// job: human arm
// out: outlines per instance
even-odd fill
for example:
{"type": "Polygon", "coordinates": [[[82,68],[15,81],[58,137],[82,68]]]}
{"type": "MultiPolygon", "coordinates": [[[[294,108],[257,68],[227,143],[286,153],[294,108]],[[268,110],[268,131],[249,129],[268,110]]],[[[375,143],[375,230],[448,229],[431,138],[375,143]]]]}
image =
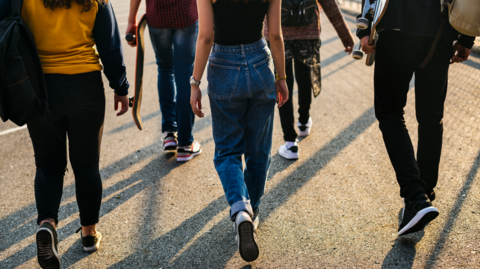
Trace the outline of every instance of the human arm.
{"type": "MultiPolygon", "coordinates": [[[[130,8],[129,13],[128,22],[126,30],[126,34],[129,34],[136,35],[137,25],[137,15],[141,0],[130,0],[130,8]]],[[[131,47],[135,47],[136,45],[136,41],[135,39],[133,40],[128,42],[128,43],[131,47]]]]}
{"type": "MultiPolygon", "coordinates": [[[[209,54],[213,44],[214,37],[213,8],[211,0],[198,0],[197,4],[199,20],[199,31],[197,39],[194,65],[193,76],[196,81],[200,81],[203,75],[209,56],[209,54]]],[[[199,86],[191,85],[191,104],[193,112],[200,118],[204,117],[204,113],[202,111],[202,106],[201,101],[202,95],[199,86]]]]}
{"type": "Polygon", "coordinates": [[[99,55],[103,65],[105,75],[109,81],[109,85],[115,92],[115,110],[117,110],[119,101],[121,104],[121,110],[117,115],[121,115],[128,111],[128,91],[129,85],[126,74],[126,67],[123,61],[123,51],[118,27],[111,3],[110,2],[103,5],[99,4],[99,8],[93,30],[93,35],[99,55]]]}
{"type": "MultiPolygon", "coordinates": [[[[270,43],[270,47],[276,70],[279,78],[286,78],[285,67],[285,57],[284,44],[281,27],[281,0],[271,0],[269,6],[267,13],[268,34],[268,38],[270,43]]],[[[287,102],[288,98],[288,90],[285,79],[275,80],[276,87],[278,107],[280,107],[287,102]]]]}
{"type": "Polygon", "coordinates": [[[352,34],[344,18],[336,1],[334,0],[317,0],[323,9],[330,22],[331,22],[335,29],[345,48],[345,52],[351,53],[354,45],[354,42],[352,34]]]}
{"type": "Polygon", "coordinates": [[[0,0],[0,21],[3,21],[6,17],[10,15],[11,11],[10,4],[10,0],[0,0]]]}
{"type": "Polygon", "coordinates": [[[454,43],[453,50],[453,54],[451,59],[451,63],[459,63],[467,60],[471,52],[471,48],[473,47],[474,43],[475,37],[468,36],[464,35],[460,35],[458,41],[454,43]]]}

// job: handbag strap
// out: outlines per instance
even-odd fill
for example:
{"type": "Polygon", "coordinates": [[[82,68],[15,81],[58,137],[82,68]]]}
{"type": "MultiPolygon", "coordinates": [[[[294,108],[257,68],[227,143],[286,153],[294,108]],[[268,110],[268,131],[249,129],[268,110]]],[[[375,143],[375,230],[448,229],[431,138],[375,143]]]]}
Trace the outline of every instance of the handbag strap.
{"type": "Polygon", "coordinates": [[[445,4],[450,1],[446,0],[445,3],[444,8],[442,14],[442,20],[439,28],[431,47],[429,52],[423,62],[421,63],[420,68],[424,69],[431,59],[432,58],[439,40],[440,39],[445,28],[446,23],[448,19],[448,8],[445,4]]]}
{"type": "Polygon", "coordinates": [[[12,13],[13,14],[20,16],[21,14],[23,4],[23,0],[10,0],[10,4],[12,13]]]}

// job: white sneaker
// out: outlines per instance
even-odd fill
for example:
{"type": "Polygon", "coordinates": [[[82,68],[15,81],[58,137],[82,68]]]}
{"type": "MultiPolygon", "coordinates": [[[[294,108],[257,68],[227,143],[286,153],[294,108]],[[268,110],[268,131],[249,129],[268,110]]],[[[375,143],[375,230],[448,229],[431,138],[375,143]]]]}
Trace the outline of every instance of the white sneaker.
{"type": "Polygon", "coordinates": [[[298,159],[299,157],[298,147],[295,142],[295,144],[294,146],[288,147],[287,143],[292,143],[290,142],[286,142],[286,143],[280,146],[279,151],[280,156],[281,156],[287,159],[298,159]]]}
{"type": "Polygon", "coordinates": [[[255,227],[249,214],[241,210],[236,216],[235,222],[236,240],[241,257],[247,262],[251,262],[257,259],[259,255],[259,249],[256,240],[255,231],[255,227]]]}
{"type": "Polygon", "coordinates": [[[177,152],[177,161],[188,161],[192,159],[194,157],[200,154],[202,151],[201,145],[198,142],[194,141],[191,145],[178,147],[177,152]]]}
{"type": "Polygon", "coordinates": [[[311,128],[313,124],[311,117],[309,117],[308,123],[304,125],[300,124],[300,122],[297,123],[297,126],[299,130],[299,136],[304,137],[309,135],[311,131],[311,128]]]}
{"type": "Polygon", "coordinates": [[[177,149],[177,141],[175,133],[170,131],[166,131],[168,132],[164,132],[163,137],[163,142],[164,142],[163,146],[163,150],[166,151],[176,151],[177,149]]]}

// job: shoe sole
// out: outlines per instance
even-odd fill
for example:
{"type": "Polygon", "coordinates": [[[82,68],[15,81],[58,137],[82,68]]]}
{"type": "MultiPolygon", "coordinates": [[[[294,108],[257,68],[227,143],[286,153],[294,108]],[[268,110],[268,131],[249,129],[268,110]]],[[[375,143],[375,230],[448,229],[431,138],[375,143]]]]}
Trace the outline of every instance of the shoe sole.
{"type": "Polygon", "coordinates": [[[100,245],[100,243],[103,237],[104,236],[100,234],[100,238],[99,236],[97,243],[93,246],[89,247],[84,247],[84,251],[89,252],[94,252],[98,250],[100,245]]]}
{"type": "Polygon", "coordinates": [[[411,221],[404,227],[398,232],[398,236],[406,235],[412,233],[422,230],[427,224],[436,218],[439,214],[438,210],[436,208],[432,207],[428,207],[419,211],[411,221]]]}
{"type": "Polygon", "coordinates": [[[37,257],[39,265],[44,269],[59,269],[61,266],[60,259],[54,245],[54,237],[52,232],[47,228],[41,228],[36,232],[37,250],[37,257]]]}
{"type": "Polygon", "coordinates": [[[254,237],[254,226],[252,222],[246,221],[239,224],[237,228],[238,228],[239,243],[238,244],[240,254],[243,259],[248,262],[251,262],[257,259],[259,255],[259,249],[254,237]]]}
{"type": "Polygon", "coordinates": [[[309,135],[310,133],[310,129],[309,127],[308,131],[300,131],[299,129],[299,135],[297,136],[304,137],[305,137],[309,135]]]}
{"type": "Polygon", "coordinates": [[[166,142],[168,143],[164,143],[163,150],[166,151],[176,151],[177,149],[177,143],[175,142],[166,142]]]}
{"type": "Polygon", "coordinates": [[[279,151],[280,156],[281,156],[286,159],[293,160],[295,160],[299,158],[299,153],[297,152],[296,154],[292,153],[293,154],[286,153],[282,153],[284,152],[279,151]]]}
{"type": "Polygon", "coordinates": [[[177,161],[179,162],[183,162],[188,161],[192,159],[196,156],[200,154],[202,151],[202,149],[199,150],[201,151],[194,153],[189,154],[191,155],[183,156],[177,156],[177,161]]]}

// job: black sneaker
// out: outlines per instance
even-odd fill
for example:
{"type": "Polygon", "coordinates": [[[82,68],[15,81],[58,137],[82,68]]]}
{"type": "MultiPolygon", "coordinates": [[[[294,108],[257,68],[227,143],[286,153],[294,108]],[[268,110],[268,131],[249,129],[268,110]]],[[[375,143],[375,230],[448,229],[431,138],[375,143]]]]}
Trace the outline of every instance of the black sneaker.
{"type": "Polygon", "coordinates": [[[37,249],[37,256],[38,262],[41,268],[48,269],[57,269],[61,267],[60,259],[58,253],[58,243],[57,234],[53,225],[48,222],[43,222],[40,226],[36,233],[37,249]]]}
{"type": "Polygon", "coordinates": [[[429,191],[427,191],[426,195],[427,195],[429,200],[431,201],[429,202],[433,202],[435,200],[436,196],[435,191],[433,190],[429,191]]]}
{"type": "Polygon", "coordinates": [[[438,210],[427,200],[427,196],[424,194],[418,196],[415,200],[406,201],[403,210],[403,214],[402,222],[398,230],[398,236],[400,236],[416,232],[421,230],[430,222],[436,218],[439,214],[438,210]]]}
{"type": "Polygon", "coordinates": [[[84,237],[81,231],[81,227],[77,230],[77,234],[80,231],[82,242],[83,247],[84,251],[89,252],[94,252],[98,250],[100,245],[100,243],[103,237],[101,233],[97,231],[95,231],[97,232],[93,235],[86,236],[84,237]]]}
{"type": "Polygon", "coordinates": [[[259,250],[256,239],[255,231],[255,227],[249,214],[243,211],[241,211],[236,215],[234,225],[236,233],[236,237],[235,239],[238,245],[240,255],[246,262],[251,262],[257,259],[259,255],[259,250]]]}

